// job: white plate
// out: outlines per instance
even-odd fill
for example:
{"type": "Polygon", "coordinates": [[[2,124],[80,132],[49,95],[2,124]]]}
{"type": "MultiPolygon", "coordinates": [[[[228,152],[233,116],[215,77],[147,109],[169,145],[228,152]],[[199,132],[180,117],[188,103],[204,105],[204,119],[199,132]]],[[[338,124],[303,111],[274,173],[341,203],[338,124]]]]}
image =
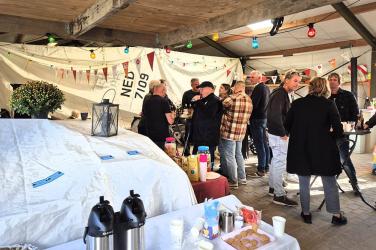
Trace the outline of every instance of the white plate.
{"type": "MultiPolygon", "coordinates": [[[[247,226],[240,229],[236,230],[235,230],[232,232],[227,234],[221,235],[221,239],[223,240],[225,244],[225,250],[237,250],[226,242],[224,241],[226,240],[230,238],[232,238],[244,231],[249,230],[247,229],[252,229],[252,226],[247,226]]],[[[270,240],[270,242],[264,245],[260,245],[261,244],[258,238],[253,236],[254,235],[246,238],[251,240],[253,239],[257,240],[259,243],[259,247],[257,249],[261,250],[262,249],[266,249],[271,242],[275,241],[275,237],[267,233],[260,229],[258,229],[257,232],[261,234],[264,234],[268,236],[270,240]]]]}

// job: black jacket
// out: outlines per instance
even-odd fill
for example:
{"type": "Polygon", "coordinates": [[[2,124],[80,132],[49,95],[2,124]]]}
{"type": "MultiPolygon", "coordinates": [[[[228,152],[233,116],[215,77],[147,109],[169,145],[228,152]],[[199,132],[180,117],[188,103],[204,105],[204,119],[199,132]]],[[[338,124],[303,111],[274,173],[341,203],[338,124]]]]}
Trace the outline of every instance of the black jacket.
{"type": "Polygon", "coordinates": [[[336,105],[340,115],[341,121],[347,122],[348,121],[354,121],[356,122],[358,118],[359,110],[358,105],[354,96],[351,92],[339,88],[338,93],[335,95],[331,94],[330,99],[334,101],[336,105]]]}
{"type": "Polygon", "coordinates": [[[192,140],[195,145],[214,146],[218,145],[219,140],[220,136],[220,128],[222,113],[222,104],[218,97],[212,93],[206,97],[195,102],[194,103],[194,110],[192,120],[192,140]]]}
{"type": "Polygon", "coordinates": [[[287,91],[283,87],[279,87],[271,93],[269,98],[269,102],[267,106],[267,124],[268,132],[273,135],[280,136],[284,136],[288,134],[284,128],[284,124],[288,110],[290,109],[290,100],[287,91]]]}
{"type": "Polygon", "coordinates": [[[343,136],[343,130],[338,111],[333,101],[327,99],[323,97],[319,97],[311,95],[307,95],[306,97],[298,99],[293,102],[287,116],[285,126],[290,135],[287,156],[287,172],[305,176],[310,175],[329,176],[338,175],[341,171],[341,166],[339,152],[336,143],[336,138],[343,136]]]}
{"type": "Polygon", "coordinates": [[[191,89],[187,91],[186,90],[183,94],[182,101],[182,107],[185,108],[190,108],[192,105],[192,98],[197,95],[201,95],[200,94],[199,92],[196,92],[191,89]]]}
{"type": "Polygon", "coordinates": [[[270,91],[268,86],[267,86],[263,83],[259,83],[253,90],[251,96],[252,103],[253,107],[252,114],[250,119],[266,119],[266,110],[269,99],[270,91]]]}
{"type": "Polygon", "coordinates": [[[365,123],[367,124],[369,128],[371,128],[376,125],[376,113],[365,123]]]}

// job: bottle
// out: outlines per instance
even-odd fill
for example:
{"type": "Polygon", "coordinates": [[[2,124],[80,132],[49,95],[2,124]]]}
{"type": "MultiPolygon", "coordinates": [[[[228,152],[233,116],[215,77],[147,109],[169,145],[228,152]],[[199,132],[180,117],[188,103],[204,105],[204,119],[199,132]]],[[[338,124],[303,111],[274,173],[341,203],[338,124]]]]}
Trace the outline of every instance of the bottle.
{"type": "Polygon", "coordinates": [[[206,154],[207,156],[207,172],[210,172],[212,169],[211,158],[209,148],[208,146],[200,146],[198,147],[198,151],[197,153],[198,157],[202,154],[206,154]]]}
{"type": "Polygon", "coordinates": [[[208,167],[207,159],[207,155],[205,154],[200,154],[199,157],[199,171],[200,181],[202,182],[206,182],[206,176],[208,167]]]}
{"type": "Polygon", "coordinates": [[[177,156],[177,148],[176,144],[175,139],[174,137],[167,137],[165,143],[165,151],[168,156],[172,158],[177,156]]]}
{"type": "Polygon", "coordinates": [[[371,107],[371,103],[369,97],[366,97],[365,100],[364,105],[364,109],[367,109],[370,105],[371,107]]]}

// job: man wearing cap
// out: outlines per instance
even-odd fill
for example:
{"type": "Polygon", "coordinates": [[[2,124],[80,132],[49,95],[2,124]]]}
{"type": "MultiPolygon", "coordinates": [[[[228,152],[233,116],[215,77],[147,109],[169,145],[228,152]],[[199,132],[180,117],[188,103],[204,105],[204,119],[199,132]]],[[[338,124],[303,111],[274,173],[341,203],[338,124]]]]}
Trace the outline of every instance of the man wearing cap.
{"type": "Polygon", "coordinates": [[[223,101],[223,114],[221,122],[220,135],[221,137],[219,149],[221,157],[221,167],[224,173],[228,178],[230,187],[237,188],[239,184],[246,185],[247,183],[245,172],[244,160],[241,152],[242,146],[242,140],[244,139],[247,127],[247,124],[251,115],[252,109],[252,102],[250,97],[245,92],[245,83],[242,81],[238,81],[234,86],[234,93],[223,101]]]}
{"type": "Polygon", "coordinates": [[[222,113],[222,104],[220,100],[214,93],[214,85],[208,81],[203,81],[198,87],[200,95],[197,95],[192,98],[193,102],[193,106],[192,129],[192,139],[194,146],[192,154],[196,154],[199,146],[209,146],[210,156],[211,154],[212,167],[214,163],[214,154],[216,146],[218,145],[219,139],[220,126],[222,113]]]}

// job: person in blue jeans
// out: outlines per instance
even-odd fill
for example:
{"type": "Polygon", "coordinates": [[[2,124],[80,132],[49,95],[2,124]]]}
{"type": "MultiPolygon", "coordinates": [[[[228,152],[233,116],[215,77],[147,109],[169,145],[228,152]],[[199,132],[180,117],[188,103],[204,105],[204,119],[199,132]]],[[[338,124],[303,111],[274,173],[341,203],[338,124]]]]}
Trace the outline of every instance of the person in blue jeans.
{"type": "Polygon", "coordinates": [[[250,75],[250,81],[254,88],[252,92],[251,97],[253,107],[253,111],[250,120],[250,129],[254,144],[255,144],[257,154],[258,162],[257,172],[255,173],[254,177],[260,177],[264,176],[269,169],[268,164],[270,160],[270,152],[267,137],[266,127],[267,123],[266,114],[266,110],[269,99],[270,91],[268,87],[261,80],[262,74],[258,71],[252,71],[250,75]]]}
{"type": "MultiPolygon", "coordinates": [[[[328,75],[328,80],[330,85],[331,93],[330,99],[334,101],[336,105],[339,112],[340,116],[342,122],[350,122],[348,121],[356,122],[358,118],[359,112],[357,101],[352,93],[339,87],[341,83],[339,74],[334,72],[328,75]]],[[[349,155],[349,135],[341,138],[337,139],[337,147],[338,145],[341,161],[341,162],[345,171],[351,180],[350,184],[351,183],[353,187],[355,194],[358,194],[359,187],[357,185],[356,171],[349,155]]]]}

